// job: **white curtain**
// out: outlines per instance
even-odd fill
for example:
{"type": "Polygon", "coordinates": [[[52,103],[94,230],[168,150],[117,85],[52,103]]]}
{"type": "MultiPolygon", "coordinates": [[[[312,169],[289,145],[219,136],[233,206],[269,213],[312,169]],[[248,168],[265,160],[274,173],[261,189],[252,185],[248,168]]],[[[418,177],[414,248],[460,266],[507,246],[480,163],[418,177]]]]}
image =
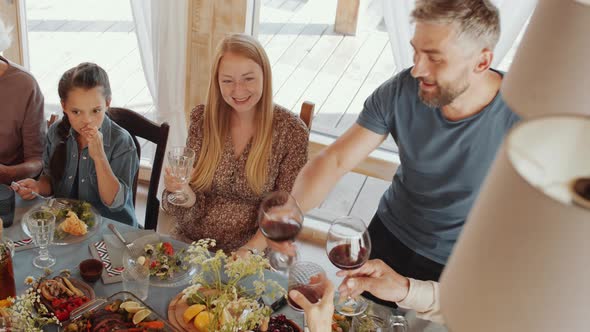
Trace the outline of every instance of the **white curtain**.
{"type": "MultiPolygon", "coordinates": [[[[395,61],[396,67],[398,71],[413,65],[412,57],[413,53],[410,45],[410,41],[413,35],[413,26],[410,22],[410,14],[414,7],[415,0],[383,0],[384,18],[390,38],[390,42],[395,61]]],[[[501,27],[501,37],[495,49],[494,54],[493,67],[497,67],[502,61],[512,46],[532,12],[538,0],[491,0],[500,9],[501,27]]]]}
{"type": "Polygon", "coordinates": [[[413,52],[410,43],[414,31],[414,27],[410,22],[410,14],[414,7],[415,0],[383,0],[383,6],[384,20],[389,34],[390,44],[394,58],[395,67],[398,72],[413,65],[413,52]]]}
{"type": "Polygon", "coordinates": [[[187,17],[188,4],[187,0],[130,0],[145,77],[156,108],[156,122],[169,122],[170,130],[168,141],[168,146],[180,146],[185,145],[187,134],[187,127],[184,108],[185,92],[187,17]]]}
{"type": "Polygon", "coordinates": [[[9,48],[11,44],[11,31],[13,29],[5,25],[1,17],[0,18],[0,54],[5,50],[9,48]]]}

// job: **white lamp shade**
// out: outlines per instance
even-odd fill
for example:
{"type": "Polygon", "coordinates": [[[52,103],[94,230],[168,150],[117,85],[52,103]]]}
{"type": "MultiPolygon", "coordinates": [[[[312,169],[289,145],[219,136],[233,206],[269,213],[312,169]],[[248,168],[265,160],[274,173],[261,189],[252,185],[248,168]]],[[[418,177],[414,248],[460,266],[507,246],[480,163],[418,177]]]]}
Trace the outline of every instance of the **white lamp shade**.
{"type": "Polygon", "coordinates": [[[452,332],[543,331],[590,331],[590,210],[573,203],[569,185],[573,177],[590,177],[590,117],[566,115],[542,117],[520,123],[510,132],[498,153],[441,279],[441,308],[448,327],[452,332]]]}
{"type": "Polygon", "coordinates": [[[564,113],[590,114],[590,54],[590,0],[539,0],[528,26],[524,37],[517,51],[513,62],[503,82],[502,91],[505,100],[512,110],[524,118],[541,115],[564,113]]]}

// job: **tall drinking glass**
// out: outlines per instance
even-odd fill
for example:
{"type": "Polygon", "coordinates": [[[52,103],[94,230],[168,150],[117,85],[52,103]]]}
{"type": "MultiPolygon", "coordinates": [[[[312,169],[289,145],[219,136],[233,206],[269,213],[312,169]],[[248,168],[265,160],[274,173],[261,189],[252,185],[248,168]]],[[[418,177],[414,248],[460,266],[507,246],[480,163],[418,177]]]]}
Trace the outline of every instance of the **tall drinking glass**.
{"type": "MultiPolygon", "coordinates": [[[[336,218],[332,223],[328,232],[328,236],[326,244],[326,251],[331,262],[337,267],[344,270],[351,270],[359,268],[369,259],[371,248],[371,241],[367,227],[363,220],[357,217],[349,216],[336,218]]],[[[340,299],[339,296],[335,296],[335,308],[340,314],[348,316],[355,316],[364,312],[367,306],[367,301],[360,297],[343,299],[340,299]]]]}
{"type": "Polygon", "coordinates": [[[48,268],[54,265],[56,261],[55,257],[49,254],[48,246],[53,242],[55,227],[55,215],[46,210],[37,209],[30,212],[26,217],[26,223],[34,242],[39,248],[39,255],[33,260],[33,264],[35,267],[43,269],[48,268]]]}
{"type": "MultiPolygon", "coordinates": [[[[301,230],[304,217],[296,201],[288,192],[282,191],[269,193],[262,201],[259,214],[259,226],[263,235],[270,240],[277,242],[294,241],[301,230]]],[[[271,267],[276,271],[286,273],[288,269],[296,260],[296,256],[289,256],[277,251],[270,251],[267,256],[271,267]]]]}
{"type": "Polygon", "coordinates": [[[3,300],[9,297],[16,298],[16,287],[12,256],[14,251],[14,244],[9,240],[2,240],[0,237],[0,300],[3,300]]]}
{"type": "MultiPolygon", "coordinates": [[[[172,177],[176,178],[178,184],[182,186],[188,183],[192,171],[195,158],[195,151],[186,147],[172,147],[168,153],[168,160],[172,177]]],[[[189,198],[182,188],[168,195],[168,202],[175,205],[181,205],[187,202],[189,198]]]]}
{"type": "Polygon", "coordinates": [[[124,269],[121,275],[123,284],[123,289],[135,295],[140,299],[144,301],[148,298],[149,293],[150,277],[150,269],[146,266],[140,265],[134,262],[124,262],[124,269]]]}

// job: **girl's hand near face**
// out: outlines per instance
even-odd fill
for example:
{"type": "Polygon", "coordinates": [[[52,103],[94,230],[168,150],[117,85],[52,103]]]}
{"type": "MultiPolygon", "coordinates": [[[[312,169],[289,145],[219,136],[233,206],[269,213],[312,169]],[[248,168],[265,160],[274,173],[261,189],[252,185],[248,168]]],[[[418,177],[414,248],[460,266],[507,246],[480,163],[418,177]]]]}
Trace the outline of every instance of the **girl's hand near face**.
{"type": "Polygon", "coordinates": [[[81,130],[83,135],[86,139],[88,143],[88,148],[89,156],[95,161],[102,159],[106,159],[106,155],[104,151],[103,136],[101,132],[94,126],[86,126],[81,130]]]}

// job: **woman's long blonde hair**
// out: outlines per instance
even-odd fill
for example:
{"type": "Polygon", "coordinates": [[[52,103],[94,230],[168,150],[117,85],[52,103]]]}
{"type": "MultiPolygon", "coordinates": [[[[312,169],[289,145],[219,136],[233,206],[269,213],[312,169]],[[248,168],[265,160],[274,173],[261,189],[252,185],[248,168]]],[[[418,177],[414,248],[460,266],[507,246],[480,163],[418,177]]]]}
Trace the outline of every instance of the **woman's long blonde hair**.
{"type": "Polygon", "coordinates": [[[222,97],[218,79],[220,61],[225,53],[231,53],[243,56],[255,62],[262,68],[263,76],[263,88],[261,98],[257,104],[254,120],[256,125],[256,129],[252,138],[251,146],[246,165],[246,178],[251,189],[257,194],[261,194],[268,175],[267,165],[271,154],[272,140],[273,103],[272,98],[272,80],[270,63],[262,46],[257,40],[250,36],[242,34],[232,34],[223,39],[217,48],[212,68],[206,104],[204,109],[203,140],[200,154],[191,178],[191,183],[198,191],[205,191],[210,190],[215,172],[222,156],[225,138],[228,133],[231,108],[222,97]]]}

